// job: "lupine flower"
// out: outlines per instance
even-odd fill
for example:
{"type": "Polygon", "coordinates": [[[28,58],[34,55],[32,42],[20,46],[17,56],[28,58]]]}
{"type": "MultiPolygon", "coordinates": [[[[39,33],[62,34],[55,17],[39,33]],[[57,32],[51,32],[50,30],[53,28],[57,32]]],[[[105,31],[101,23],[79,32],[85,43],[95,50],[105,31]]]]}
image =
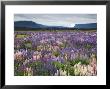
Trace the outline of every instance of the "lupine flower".
{"type": "MultiPolygon", "coordinates": [[[[61,31],[56,32],[52,32],[46,31],[48,32],[39,31],[41,32],[15,32],[14,45],[14,55],[15,71],[21,71],[16,69],[19,69],[23,67],[21,66],[27,67],[24,69],[29,68],[31,64],[31,69],[27,69],[29,73],[29,71],[36,73],[36,75],[38,75],[36,71],[39,70],[41,70],[48,75],[61,75],[65,76],[67,71],[68,70],[61,70],[54,68],[56,67],[52,65],[52,62],[58,62],[64,64],[62,65],[67,65],[66,63],[77,59],[86,60],[90,60],[88,65],[85,65],[80,62],[79,62],[74,65],[70,65],[71,63],[68,66],[72,67],[74,70],[74,74],[72,75],[91,76],[95,76],[97,73],[97,63],[96,59],[97,51],[97,34],[96,32],[84,31],[86,32],[80,31],[71,31],[59,32],[61,31]],[[17,37],[17,35],[21,35],[19,34],[23,34],[26,36],[17,37]],[[28,41],[31,45],[32,46],[27,46],[28,41]],[[58,70],[56,74],[56,71],[54,74],[53,69],[54,71],[58,70]],[[39,65],[39,61],[43,64],[41,65],[40,63],[39,65]],[[38,61],[39,67],[37,64],[38,61]],[[47,72],[48,70],[48,74],[47,72]],[[51,73],[53,74],[50,74],[51,73]]],[[[32,75],[31,73],[28,75],[32,75]]],[[[24,71],[23,69],[22,71],[24,71]]]]}

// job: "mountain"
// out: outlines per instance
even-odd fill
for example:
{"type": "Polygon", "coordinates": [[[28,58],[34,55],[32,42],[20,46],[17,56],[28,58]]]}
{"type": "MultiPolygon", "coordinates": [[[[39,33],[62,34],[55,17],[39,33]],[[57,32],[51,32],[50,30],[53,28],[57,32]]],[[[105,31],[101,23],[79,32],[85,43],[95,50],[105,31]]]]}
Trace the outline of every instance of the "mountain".
{"type": "Polygon", "coordinates": [[[42,30],[40,29],[45,30],[63,30],[68,29],[72,29],[74,28],[70,28],[61,26],[49,26],[36,23],[32,21],[15,21],[14,24],[14,29],[17,31],[23,31],[23,30],[27,31],[34,30],[32,31],[38,30],[42,30]]]}
{"type": "Polygon", "coordinates": [[[65,28],[67,27],[59,26],[49,26],[36,23],[32,21],[15,21],[14,23],[14,27],[17,28],[65,28]]]}
{"type": "Polygon", "coordinates": [[[48,29],[52,30],[50,29],[55,30],[66,30],[66,29],[70,30],[68,29],[73,30],[78,29],[81,30],[79,29],[83,30],[83,29],[87,30],[85,29],[90,30],[97,29],[97,23],[93,23],[81,24],[75,24],[75,26],[74,27],[70,27],[56,26],[49,26],[36,23],[32,21],[16,21],[15,20],[14,25],[15,30],[21,30],[19,29],[24,30],[39,30],[37,29],[50,30],[48,29]]]}
{"type": "Polygon", "coordinates": [[[14,27],[19,28],[43,28],[47,26],[40,24],[39,24],[32,21],[15,21],[14,23],[14,27]]]}
{"type": "Polygon", "coordinates": [[[97,29],[97,23],[89,23],[85,24],[75,24],[74,28],[83,29],[97,29]]]}

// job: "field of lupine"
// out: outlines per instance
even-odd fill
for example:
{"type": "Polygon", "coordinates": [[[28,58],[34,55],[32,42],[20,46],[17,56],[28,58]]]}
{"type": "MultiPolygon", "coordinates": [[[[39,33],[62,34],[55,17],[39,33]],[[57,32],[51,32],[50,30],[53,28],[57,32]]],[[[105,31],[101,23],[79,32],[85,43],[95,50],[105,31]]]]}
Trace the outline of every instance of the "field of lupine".
{"type": "Polygon", "coordinates": [[[14,36],[14,75],[17,76],[96,76],[97,74],[97,35],[96,31],[70,31],[66,30],[64,31],[21,31],[15,31],[14,36]]]}

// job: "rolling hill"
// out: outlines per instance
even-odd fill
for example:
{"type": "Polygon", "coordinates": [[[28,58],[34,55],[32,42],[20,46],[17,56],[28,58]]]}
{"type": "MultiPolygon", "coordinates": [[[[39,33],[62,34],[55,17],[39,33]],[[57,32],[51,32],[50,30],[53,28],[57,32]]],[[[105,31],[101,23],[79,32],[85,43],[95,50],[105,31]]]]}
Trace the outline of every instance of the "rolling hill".
{"type": "Polygon", "coordinates": [[[15,30],[23,29],[28,30],[26,29],[31,30],[29,29],[33,30],[32,29],[34,30],[37,29],[35,30],[40,29],[54,29],[52,30],[56,29],[55,30],[57,29],[62,30],[66,29],[66,30],[68,29],[73,30],[77,29],[81,30],[79,29],[83,30],[87,29],[86,30],[90,29],[88,30],[93,29],[95,29],[96,31],[97,27],[97,23],[93,23],[81,24],[75,24],[75,26],[74,27],[70,27],[56,26],[49,26],[36,23],[32,21],[16,21],[15,20],[14,25],[15,30]]]}
{"type": "Polygon", "coordinates": [[[81,29],[97,29],[97,23],[90,23],[86,24],[75,24],[74,28],[81,29]]]}

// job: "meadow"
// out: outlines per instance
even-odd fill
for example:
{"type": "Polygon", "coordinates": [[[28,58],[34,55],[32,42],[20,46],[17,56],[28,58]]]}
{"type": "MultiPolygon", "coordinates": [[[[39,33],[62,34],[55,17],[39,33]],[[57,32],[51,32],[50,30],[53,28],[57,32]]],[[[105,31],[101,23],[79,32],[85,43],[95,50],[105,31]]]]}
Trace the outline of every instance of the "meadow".
{"type": "Polygon", "coordinates": [[[96,76],[97,74],[97,34],[96,30],[85,31],[77,30],[54,30],[50,31],[44,30],[46,31],[39,30],[37,31],[15,31],[14,34],[14,75],[17,76],[96,76]]]}

